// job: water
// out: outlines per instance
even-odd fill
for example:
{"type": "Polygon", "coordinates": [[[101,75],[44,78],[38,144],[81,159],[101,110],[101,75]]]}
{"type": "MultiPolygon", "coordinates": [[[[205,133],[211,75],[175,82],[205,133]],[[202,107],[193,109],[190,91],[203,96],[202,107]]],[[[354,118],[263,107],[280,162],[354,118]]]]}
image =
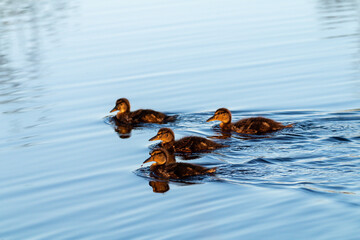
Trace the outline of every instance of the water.
{"type": "Polygon", "coordinates": [[[51,1],[0,1],[0,226],[0,239],[286,239],[359,239],[360,150],[359,67],[360,54],[359,37],[359,2],[354,0],[338,1],[272,1],[159,1],[51,1]],[[295,123],[295,127],[261,138],[250,138],[239,135],[218,140],[231,146],[190,161],[210,167],[219,167],[216,175],[181,182],[156,182],[148,177],[148,167],[140,168],[154,143],[146,140],[155,135],[160,126],[153,124],[133,129],[129,138],[121,138],[108,121],[109,113],[118,97],[129,97],[133,109],[148,108],[179,115],[179,122],[164,125],[174,129],[177,138],[189,135],[209,137],[220,136],[213,124],[204,122],[218,107],[226,107],[232,110],[234,120],[245,117],[262,115],[286,123],[295,123]]]}

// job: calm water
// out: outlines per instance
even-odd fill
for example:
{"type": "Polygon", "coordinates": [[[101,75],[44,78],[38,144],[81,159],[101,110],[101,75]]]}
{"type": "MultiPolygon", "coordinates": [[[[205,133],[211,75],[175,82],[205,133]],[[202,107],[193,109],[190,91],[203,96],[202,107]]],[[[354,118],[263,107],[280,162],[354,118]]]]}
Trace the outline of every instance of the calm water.
{"type": "Polygon", "coordinates": [[[303,239],[359,239],[360,225],[360,2],[353,0],[280,0],[276,1],[258,0],[217,0],[167,1],[161,0],[109,1],[11,1],[0,1],[0,239],[303,239]],[[109,113],[118,97],[129,97],[133,108],[150,108],[179,115],[179,122],[165,125],[174,129],[177,138],[192,134],[206,137],[219,136],[213,123],[204,123],[218,107],[226,107],[232,110],[234,119],[261,115],[286,123],[295,123],[295,127],[263,138],[248,138],[236,135],[229,139],[218,139],[231,146],[191,161],[208,166],[218,166],[218,175],[191,179],[186,182],[154,182],[148,176],[148,167],[140,168],[154,142],[147,142],[161,126],[153,124],[132,130],[130,138],[121,139],[108,120],[109,113]]]}

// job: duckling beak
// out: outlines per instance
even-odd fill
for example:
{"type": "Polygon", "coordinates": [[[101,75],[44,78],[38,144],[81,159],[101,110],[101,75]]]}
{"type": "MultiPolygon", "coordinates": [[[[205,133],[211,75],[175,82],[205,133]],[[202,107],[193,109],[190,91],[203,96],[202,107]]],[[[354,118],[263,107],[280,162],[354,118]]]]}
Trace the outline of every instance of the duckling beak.
{"type": "Polygon", "coordinates": [[[143,164],[153,161],[155,161],[151,158],[153,157],[150,157],[144,161],[143,164]]]}
{"type": "Polygon", "coordinates": [[[149,139],[149,141],[161,140],[159,139],[159,135],[157,135],[149,139]]]}
{"type": "Polygon", "coordinates": [[[115,111],[117,111],[117,106],[116,106],[109,112],[111,113],[115,111]]]}
{"type": "Polygon", "coordinates": [[[214,121],[218,119],[215,118],[215,114],[214,116],[210,117],[206,122],[214,121]]]}

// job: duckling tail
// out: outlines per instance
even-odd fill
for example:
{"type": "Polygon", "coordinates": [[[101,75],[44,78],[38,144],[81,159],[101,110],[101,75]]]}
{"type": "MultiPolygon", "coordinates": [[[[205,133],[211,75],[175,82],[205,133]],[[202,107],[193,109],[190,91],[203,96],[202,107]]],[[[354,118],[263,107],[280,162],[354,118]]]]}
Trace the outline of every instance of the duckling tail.
{"type": "Polygon", "coordinates": [[[291,128],[295,125],[293,124],[289,124],[284,127],[285,128],[291,128]]]}
{"type": "Polygon", "coordinates": [[[172,116],[166,116],[164,120],[165,123],[169,122],[173,122],[177,120],[178,116],[179,115],[174,115],[172,116]]]}

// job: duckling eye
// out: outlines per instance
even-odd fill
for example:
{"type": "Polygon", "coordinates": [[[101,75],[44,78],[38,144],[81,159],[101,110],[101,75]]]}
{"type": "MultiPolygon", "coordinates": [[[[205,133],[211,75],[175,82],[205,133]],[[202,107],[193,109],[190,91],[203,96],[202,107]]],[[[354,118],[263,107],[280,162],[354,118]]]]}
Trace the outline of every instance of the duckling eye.
{"type": "Polygon", "coordinates": [[[152,153],[152,156],[159,155],[160,153],[160,151],[156,151],[152,153]]]}

